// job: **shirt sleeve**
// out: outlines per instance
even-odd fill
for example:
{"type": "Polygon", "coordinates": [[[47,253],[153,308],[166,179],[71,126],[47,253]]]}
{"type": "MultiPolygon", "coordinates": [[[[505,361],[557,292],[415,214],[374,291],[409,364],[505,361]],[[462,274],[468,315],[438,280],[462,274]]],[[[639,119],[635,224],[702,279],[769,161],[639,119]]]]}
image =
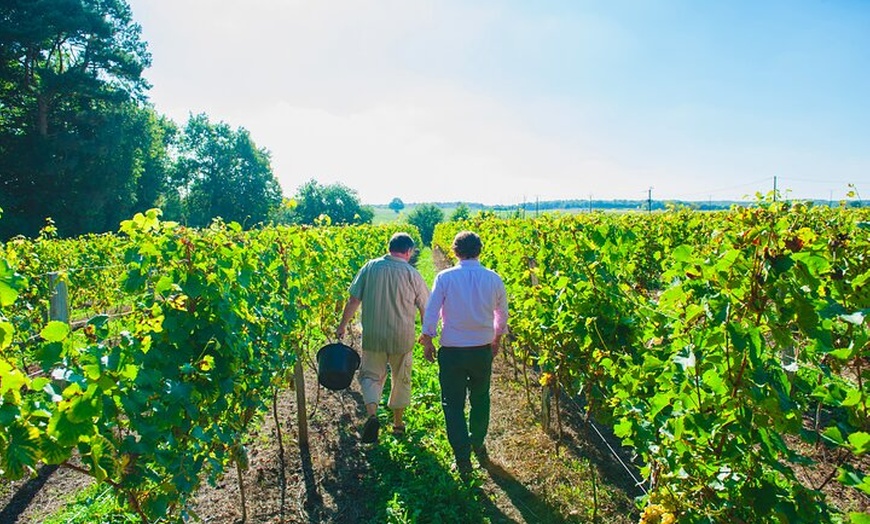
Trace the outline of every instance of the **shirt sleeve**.
{"type": "Polygon", "coordinates": [[[434,338],[437,334],[437,327],[444,298],[443,287],[439,285],[440,281],[436,274],[433,284],[432,292],[429,296],[425,311],[423,318],[422,334],[427,335],[434,338]]]}
{"type": "Polygon", "coordinates": [[[419,273],[415,273],[414,281],[416,294],[415,301],[415,305],[420,309],[425,308],[428,302],[429,296],[429,290],[425,282],[419,273]]]}

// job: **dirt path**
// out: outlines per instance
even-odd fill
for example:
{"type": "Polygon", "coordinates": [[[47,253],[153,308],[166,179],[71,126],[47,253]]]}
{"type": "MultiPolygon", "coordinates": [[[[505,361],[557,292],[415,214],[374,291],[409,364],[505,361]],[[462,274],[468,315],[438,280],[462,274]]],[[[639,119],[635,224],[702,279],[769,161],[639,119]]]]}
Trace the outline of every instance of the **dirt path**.
{"type": "MultiPolygon", "coordinates": [[[[278,408],[284,428],[286,489],[282,494],[275,427],[272,417],[267,418],[251,446],[250,470],[245,474],[248,523],[352,523],[375,522],[362,503],[368,495],[360,481],[371,476],[370,465],[357,435],[365,414],[361,396],[355,381],[347,391],[336,393],[321,388],[319,392],[314,373],[309,369],[306,374],[307,397],[314,412],[309,422],[310,452],[300,452],[297,442],[295,392],[282,391],[278,408]]],[[[524,390],[514,379],[514,371],[506,358],[499,358],[495,367],[493,388],[491,426],[487,442],[493,464],[482,476],[482,500],[489,501],[486,512],[492,522],[521,523],[591,522],[594,502],[587,497],[572,498],[571,492],[586,493],[594,483],[630,486],[631,479],[615,462],[567,420],[558,457],[554,439],[537,426],[534,412],[528,406],[524,390]],[[590,457],[599,462],[590,464],[585,457],[590,457]]],[[[236,475],[230,474],[215,487],[202,489],[192,509],[207,523],[233,524],[241,518],[240,497],[236,475]]],[[[611,488],[598,490],[597,515],[608,517],[600,522],[635,522],[630,497],[611,488]]]]}

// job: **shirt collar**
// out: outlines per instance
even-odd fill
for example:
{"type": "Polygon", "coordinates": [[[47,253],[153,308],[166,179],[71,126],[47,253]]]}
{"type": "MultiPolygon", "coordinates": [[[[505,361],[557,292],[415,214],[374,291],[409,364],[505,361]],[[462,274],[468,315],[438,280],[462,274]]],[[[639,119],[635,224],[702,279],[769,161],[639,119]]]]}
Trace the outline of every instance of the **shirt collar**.
{"type": "Polygon", "coordinates": [[[458,265],[463,266],[480,266],[480,262],[479,259],[463,259],[459,260],[458,265]]]}
{"type": "Polygon", "coordinates": [[[394,256],[390,254],[386,254],[385,256],[384,254],[384,259],[394,261],[396,262],[407,263],[404,259],[394,256]]]}

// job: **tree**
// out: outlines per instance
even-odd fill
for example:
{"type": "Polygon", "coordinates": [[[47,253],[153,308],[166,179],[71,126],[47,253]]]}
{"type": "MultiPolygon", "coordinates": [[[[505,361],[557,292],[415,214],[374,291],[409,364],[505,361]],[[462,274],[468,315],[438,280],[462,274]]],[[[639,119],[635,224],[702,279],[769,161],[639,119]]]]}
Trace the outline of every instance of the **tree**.
{"type": "Polygon", "coordinates": [[[461,203],[453,212],[450,217],[450,221],[455,221],[466,220],[470,218],[470,211],[469,207],[465,204],[461,203]]]}
{"type": "Polygon", "coordinates": [[[414,208],[409,214],[407,219],[408,223],[417,227],[420,233],[423,244],[429,246],[431,243],[435,227],[439,223],[443,221],[444,217],[443,211],[438,207],[432,204],[424,204],[414,208]]]}
{"type": "Polygon", "coordinates": [[[398,214],[405,206],[404,202],[400,198],[396,197],[393,198],[388,207],[396,213],[398,214]]]}
{"type": "Polygon", "coordinates": [[[226,221],[234,221],[248,226],[267,221],[275,210],[281,205],[282,191],[271,170],[269,152],[256,147],[248,131],[243,128],[234,131],[225,123],[211,124],[205,114],[199,114],[189,119],[179,143],[179,156],[173,177],[180,188],[183,213],[182,221],[194,227],[205,227],[215,218],[220,217],[226,221]]]}
{"type": "Polygon", "coordinates": [[[140,105],[147,83],[140,74],[151,62],[144,42],[140,41],[140,27],[133,23],[130,9],[124,0],[5,0],[0,6],[0,204],[7,212],[0,226],[0,238],[16,234],[35,235],[49,216],[54,219],[61,236],[117,229],[119,216],[138,206],[154,205],[140,199],[151,194],[140,183],[160,188],[165,177],[158,151],[150,146],[162,140],[157,126],[148,125],[153,113],[140,105]]]}
{"type": "Polygon", "coordinates": [[[322,214],[328,216],[333,224],[363,224],[372,222],[374,215],[374,210],[370,207],[362,206],[356,192],[340,183],[323,185],[312,179],[300,186],[295,197],[296,206],[293,212],[294,222],[302,224],[314,224],[322,214]]]}

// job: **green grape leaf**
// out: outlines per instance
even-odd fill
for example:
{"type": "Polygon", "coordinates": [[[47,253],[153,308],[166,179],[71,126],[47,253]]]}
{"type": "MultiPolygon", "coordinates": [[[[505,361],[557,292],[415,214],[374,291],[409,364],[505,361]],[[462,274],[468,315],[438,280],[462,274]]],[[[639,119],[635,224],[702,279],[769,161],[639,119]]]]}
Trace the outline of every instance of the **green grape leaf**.
{"type": "Polygon", "coordinates": [[[845,441],[840,430],[836,427],[833,426],[826,429],[821,435],[836,444],[840,445],[844,444],[845,441]]]}
{"type": "Polygon", "coordinates": [[[14,337],[15,330],[13,325],[11,323],[4,321],[0,321],[0,351],[1,351],[7,348],[12,344],[14,337]]]}
{"type": "Polygon", "coordinates": [[[6,429],[7,444],[4,454],[0,458],[7,477],[17,479],[32,471],[36,465],[39,457],[39,433],[37,429],[31,426],[25,426],[18,424],[14,424],[6,429]]]}
{"type": "Polygon", "coordinates": [[[14,303],[18,296],[19,292],[26,284],[26,279],[14,271],[9,265],[8,261],[4,259],[0,259],[0,307],[7,307],[14,303]]]}
{"type": "Polygon", "coordinates": [[[853,449],[854,455],[860,455],[870,450],[870,434],[863,432],[857,432],[849,435],[848,440],[853,449]]]}
{"type": "Polygon", "coordinates": [[[28,377],[4,359],[0,359],[0,397],[11,391],[17,391],[21,388],[29,383],[28,377]]]}
{"type": "Polygon", "coordinates": [[[59,342],[64,340],[70,332],[70,328],[68,324],[58,321],[50,321],[40,333],[40,335],[46,342],[59,342]]]}

